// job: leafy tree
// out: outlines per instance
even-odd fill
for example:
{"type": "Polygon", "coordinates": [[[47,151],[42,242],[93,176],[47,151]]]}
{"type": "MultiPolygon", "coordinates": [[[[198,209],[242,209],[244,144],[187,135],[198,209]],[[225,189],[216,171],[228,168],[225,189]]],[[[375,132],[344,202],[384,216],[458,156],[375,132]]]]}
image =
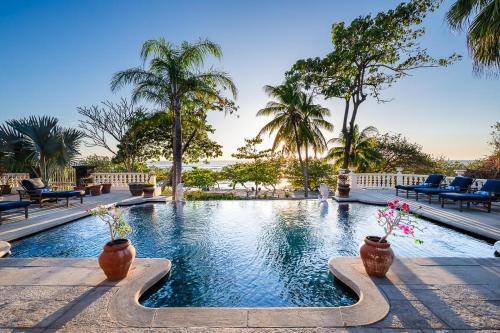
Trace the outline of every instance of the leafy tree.
{"type": "Polygon", "coordinates": [[[260,185],[269,186],[273,187],[273,194],[282,176],[281,167],[281,159],[274,155],[271,149],[260,150],[256,147],[262,143],[262,140],[259,136],[251,139],[245,139],[246,144],[236,150],[239,152],[231,155],[237,159],[250,160],[249,162],[240,163],[231,168],[226,168],[224,171],[226,175],[234,177],[230,180],[234,183],[232,184],[239,183],[243,185],[247,182],[253,182],[255,185],[255,196],[258,196],[258,189],[260,185]]]}
{"type": "Polygon", "coordinates": [[[17,163],[21,162],[28,167],[47,184],[52,173],[58,169],[68,165],[79,153],[79,144],[84,134],[78,130],[70,128],[64,128],[58,125],[58,119],[53,117],[45,116],[31,116],[31,117],[7,121],[0,126],[0,140],[3,145],[3,150],[8,159],[16,159],[17,163]]]}
{"type": "Polygon", "coordinates": [[[402,167],[407,172],[414,172],[431,169],[433,165],[432,157],[428,154],[424,153],[421,145],[411,142],[406,138],[400,134],[394,134],[386,133],[377,137],[377,149],[381,157],[378,161],[378,163],[372,167],[371,171],[376,172],[395,172],[397,167],[402,167]]]}
{"type": "Polygon", "coordinates": [[[456,0],[449,10],[446,15],[446,19],[451,28],[456,31],[461,31],[467,28],[467,44],[473,59],[475,71],[479,73],[491,70],[494,73],[498,73],[500,69],[500,48],[499,44],[500,38],[500,0],[456,0]]]}
{"type": "MultiPolygon", "coordinates": [[[[126,149],[135,152],[133,163],[142,162],[152,159],[172,159],[173,155],[172,136],[172,117],[170,112],[157,112],[145,116],[136,120],[131,126],[124,139],[118,146],[120,150],[117,155],[117,162],[122,157],[121,152],[126,149]]],[[[215,133],[213,127],[204,120],[196,117],[187,117],[182,118],[183,133],[182,131],[182,157],[184,162],[191,163],[218,157],[222,155],[222,146],[209,138],[209,134],[215,133]]]]}
{"type": "Polygon", "coordinates": [[[177,184],[181,182],[182,158],[182,116],[183,104],[200,96],[207,96],[216,100],[224,99],[218,88],[227,89],[236,97],[237,92],[236,88],[229,75],[225,72],[213,69],[203,70],[202,67],[205,59],[209,54],[219,59],[223,56],[220,46],[208,40],[201,40],[195,43],[182,42],[177,48],[164,39],[160,38],[156,40],[147,40],[142,46],[141,57],[144,63],[149,62],[147,68],[138,67],[118,72],[113,77],[111,85],[113,91],[127,84],[133,84],[133,101],[143,99],[157,104],[160,109],[170,111],[172,118],[172,143],[174,191],[177,184]]]}
{"type": "MultiPolygon", "coordinates": [[[[309,169],[310,181],[309,185],[311,190],[319,188],[321,183],[325,183],[332,189],[336,188],[336,167],[330,164],[324,159],[310,159],[309,169]]],[[[293,187],[300,187],[303,183],[303,175],[299,161],[297,159],[293,159],[288,161],[285,173],[285,175],[293,187]]]]}
{"type": "MultiPolygon", "coordinates": [[[[381,159],[381,155],[377,149],[377,144],[376,135],[378,132],[376,128],[372,126],[367,127],[360,131],[357,124],[355,126],[351,144],[350,157],[351,165],[355,168],[357,172],[366,172],[381,159]]],[[[340,138],[335,138],[329,141],[330,142],[338,145],[331,148],[328,153],[327,158],[336,160],[334,166],[338,168],[343,165],[345,149],[344,148],[346,139],[341,132],[340,138]]]]}
{"type": "Polygon", "coordinates": [[[183,183],[188,186],[203,187],[209,187],[213,186],[216,182],[217,178],[216,172],[210,169],[204,168],[193,168],[192,170],[188,170],[183,172],[183,183]]]}
{"type": "MultiPolygon", "coordinates": [[[[135,106],[133,102],[128,102],[126,98],[122,98],[119,103],[114,103],[108,100],[101,102],[101,106],[97,105],[93,105],[89,107],[78,107],[77,109],[79,114],[86,118],[79,120],[79,126],[85,134],[85,137],[88,141],[87,145],[91,147],[97,146],[102,147],[109,151],[113,156],[117,156],[117,150],[114,146],[114,143],[122,143],[126,135],[131,124],[137,119],[141,117],[147,112],[146,109],[140,106],[135,106]]],[[[121,145],[122,149],[120,152],[121,157],[129,173],[133,169],[135,157],[135,150],[129,150],[129,145],[121,145]]]]}
{"type": "Polygon", "coordinates": [[[272,148],[273,152],[281,146],[285,153],[297,153],[298,159],[302,169],[304,184],[304,195],[308,198],[309,180],[308,170],[309,152],[310,148],[315,152],[320,152],[326,150],[326,141],[321,130],[324,129],[329,131],[333,130],[333,125],[323,118],[330,115],[330,111],[313,102],[313,96],[303,92],[297,82],[290,80],[279,86],[266,86],[265,89],[269,96],[273,97],[276,100],[268,102],[265,108],[258,111],[257,116],[271,116],[274,118],[262,128],[259,135],[266,133],[276,133],[272,148]],[[305,156],[301,155],[304,151],[305,156]]]}
{"type": "Polygon", "coordinates": [[[374,16],[370,15],[362,16],[355,19],[348,25],[342,22],[332,24],[332,37],[333,51],[323,58],[312,58],[298,61],[287,74],[291,78],[303,82],[306,88],[311,88],[321,93],[327,98],[342,98],[345,103],[342,131],[342,135],[346,138],[344,148],[344,161],[342,167],[346,170],[350,164],[350,152],[355,126],[356,117],[360,106],[370,96],[374,98],[379,102],[386,102],[381,95],[382,90],[396,83],[400,78],[409,76],[411,71],[419,68],[447,66],[461,57],[455,54],[447,58],[436,59],[430,56],[425,48],[420,47],[418,40],[426,32],[421,24],[427,13],[434,10],[437,6],[437,2],[432,0],[415,0],[398,5],[395,9],[385,12],[381,12],[374,16]]]}
{"type": "Polygon", "coordinates": [[[122,164],[113,163],[112,159],[108,156],[100,156],[95,154],[85,157],[78,162],[82,165],[87,165],[94,166],[96,172],[123,172],[129,169],[122,164]]]}
{"type": "Polygon", "coordinates": [[[426,170],[418,171],[424,173],[437,173],[445,175],[451,176],[455,175],[455,170],[465,170],[465,166],[462,162],[458,161],[453,161],[443,157],[432,158],[432,163],[431,167],[426,170]]]}
{"type": "Polygon", "coordinates": [[[500,153],[500,122],[496,122],[495,124],[490,127],[492,128],[491,137],[492,137],[490,143],[493,149],[493,154],[499,155],[500,153]]]}

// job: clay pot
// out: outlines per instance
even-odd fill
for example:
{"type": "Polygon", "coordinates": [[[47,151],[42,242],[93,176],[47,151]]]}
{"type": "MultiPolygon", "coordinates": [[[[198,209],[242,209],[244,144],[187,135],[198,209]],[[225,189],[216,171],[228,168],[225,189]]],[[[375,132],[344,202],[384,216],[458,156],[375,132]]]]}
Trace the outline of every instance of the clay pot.
{"type": "Polygon", "coordinates": [[[143,197],[146,198],[152,198],[154,196],[155,188],[154,186],[144,186],[143,189],[143,197]]]}
{"type": "Polygon", "coordinates": [[[392,264],[394,259],[394,254],[391,248],[389,243],[386,241],[379,243],[380,237],[372,236],[367,236],[362,243],[359,250],[362,261],[366,271],[368,275],[378,277],[384,277],[392,264]]]}
{"type": "Polygon", "coordinates": [[[345,198],[349,197],[350,187],[349,183],[348,176],[347,174],[341,174],[339,175],[338,176],[338,183],[337,188],[339,197],[345,198]]]}
{"type": "Polygon", "coordinates": [[[102,269],[109,280],[114,281],[120,280],[126,277],[130,268],[131,264],[135,258],[136,250],[129,240],[125,239],[118,239],[107,243],[104,247],[102,252],[99,257],[99,264],[102,269]]]}
{"type": "Polygon", "coordinates": [[[105,194],[110,193],[112,184],[110,183],[105,183],[103,184],[102,185],[102,193],[105,194]]]}
{"type": "Polygon", "coordinates": [[[129,183],[128,186],[129,186],[129,190],[133,197],[134,196],[142,196],[143,194],[143,190],[144,184],[142,183],[129,183]]]}
{"type": "Polygon", "coordinates": [[[91,196],[96,196],[101,195],[102,191],[102,185],[98,184],[96,185],[92,185],[90,188],[90,192],[91,196]]]}

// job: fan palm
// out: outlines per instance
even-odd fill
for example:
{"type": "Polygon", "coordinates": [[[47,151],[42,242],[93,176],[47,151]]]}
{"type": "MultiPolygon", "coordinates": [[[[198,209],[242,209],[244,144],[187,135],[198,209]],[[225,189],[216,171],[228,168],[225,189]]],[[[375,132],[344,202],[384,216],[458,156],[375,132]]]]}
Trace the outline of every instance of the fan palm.
{"type": "Polygon", "coordinates": [[[0,126],[0,139],[5,145],[5,151],[9,159],[19,161],[32,168],[33,172],[46,183],[48,182],[51,174],[55,169],[63,167],[69,164],[79,153],[79,144],[84,135],[81,131],[74,129],[67,129],[59,126],[57,118],[45,116],[39,117],[32,116],[18,120],[11,120],[0,126]]]}
{"type": "MultiPolygon", "coordinates": [[[[377,142],[375,136],[378,132],[376,128],[372,126],[367,127],[360,132],[358,125],[355,125],[353,131],[350,156],[350,164],[359,172],[363,172],[367,170],[381,158],[380,154],[377,149],[377,142]]],[[[338,144],[338,145],[331,148],[328,153],[327,158],[336,160],[334,164],[337,167],[341,167],[344,159],[344,154],[345,138],[342,133],[339,138],[330,139],[329,143],[338,144]]]]}
{"type": "Polygon", "coordinates": [[[457,0],[451,7],[446,15],[446,19],[452,29],[460,31],[468,24],[467,37],[467,41],[468,47],[474,61],[475,70],[480,72],[486,69],[492,69],[494,72],[500,70],[500,0],[457,0]]]}
{"type": "Polygon", "coordinates": [[[266,86],[265,90],[269,96],[276,100],[267,103],[266,107],[257,112],[257,116],[273,116],[273,119],[262,128],[259,135],[266,133],[276,133],[273,143],[272,150],[274,151],[280,147],[286,152],[296,152],[303,172],[304,180],[304,194],[307,198],[309,187],[308,162],[309,148],[316,152],[323,152],[326,148],[326,142],[321,129],[332,131],[334,126],[323,118],[330,115],[330,111],[317,104],[314,104],[313,97],[303,92],[297,84],[293,82],[287,82],[278,86],[266,86]],[[304,159],[302,155],[303,151],[305,155],[304,159]]]}
{"type": "Polygon", "coordinates": [[[173,188],[181,181],[182,159],[182,133],[181,116],[182,104],[191,98],[204,95],[220,99],[220,93],[218,89],[228,89],[236,98],[237,90],[229,75],[225,72],[213,69],[201,70],[206,57],[211,55],[218,59],[223,55],[219,45],[208,40],[201,40],[195,43],[182,42],[178,48],[161,38],[156,40],[148,40],[142,45],[141,57],[144,64],[149,60],[147,68],[137,67],[118,72],[113,76],[110,88],[114,91],[128,84],[133,84],[132,97],[134,101],[142,99],[158,104],[161,108],[171,110],[173,118],[172,138],[173,154],[173,188]]]}

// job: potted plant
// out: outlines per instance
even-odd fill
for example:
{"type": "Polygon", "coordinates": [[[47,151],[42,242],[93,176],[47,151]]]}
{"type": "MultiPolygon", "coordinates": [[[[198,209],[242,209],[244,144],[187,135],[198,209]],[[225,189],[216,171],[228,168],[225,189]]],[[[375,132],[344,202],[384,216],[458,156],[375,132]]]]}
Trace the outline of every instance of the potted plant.
{"type": "Polygon", "coordinates": [[[141,196],[143,195],[143,191],[144,183],[130,183],[128,184],[130,193],[134,196],[141,196]]]}
{"type": "Polygon", "coordinates": [[[148,182],[143,184],[143,197],[148,198],[150,198],[154,196],[155,188],[155,184],[148,182]]]}
{"type": "MultiPolygon", "coordinates": [[[[394,258],[394,254],[391,248],[391,244],[386,239],[392,234],[404,237],[414,237],[414,229],[421,230],[418,226],[416,221],[409,211],[409,205],[398,200],[388,202],[387,206],[383,209],[378,210],[377,217],[377,223],[384,228],[385,236],[367,236],[362,243],[360,247],[360,254],[363,264],[368,275],[378,277],[384,277],[392,264],[394,258]]],[[[420,244],[424,241],[415,238],[415,244],[420,244]]]]}
{"type": "Polygon", "coordinates": [[[111,191],[112,183],[108,182],[104,183],[102,183],[102,193],[105,194],[110,193],[111,191]]]}
{"type": "Polygon", "coordinates": [[[111,206],[99,205],[94,209],[89,210],[92,216],[96,216],[108,225],[111,239],[104,247],[102,252],[99,256],[99,264],[108,279],[112,281],[116,281],[125,278],[135,257],[136,251],[130,240],[123,238],[133,230],[130,225],[125,220],[121,211],[113,205],[111,206]]]}

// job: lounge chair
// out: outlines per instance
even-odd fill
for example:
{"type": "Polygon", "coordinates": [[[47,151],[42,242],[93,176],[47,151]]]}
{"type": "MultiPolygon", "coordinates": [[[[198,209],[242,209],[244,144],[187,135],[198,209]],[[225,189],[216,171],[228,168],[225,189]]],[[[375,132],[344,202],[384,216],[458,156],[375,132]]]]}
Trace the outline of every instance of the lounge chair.
{"type": "Polygon", "coordinates": [[[409,196],[409,192],[413,191],[417,188],[438,188],[444,178],[444,176],[439,174],[432,174],[427,177],[427,179],[422,184],[410,185],[397,185],[395,186],[396,190],[396,194],[398,197],[399,191],[399,190],[403,190],[406,191],[406,195],[407,199],[409,196]]]}
{"type": "Polygon", "coordinates": [[[25,218],[28,218],[28,206],[32,203],[29,201],[0,201],[0,223],[1,225],[1,220],[2,212],[4,211],[24,208],[25,218]]]}
{"type": "Polygon", "coordinates": [[[416,200],[418,201],[420,193],[428,196],[429,203],[431,203],[432,197],[434,195],[438,195],[444,193],[461,193],[465,192],[469,189],[473,182],[473,178],[457,176],[453,180],[449,185],[445,187],[433,188],[423,187],[425,188],[416,188],[414,189],[416,196],[416,200]]]}
{"type": "MultiPolygon", "coordinates": [[[[56,203],[58,202],[58,199],[66,199],[66,207],[69,207],[69,198],[79,198],[81,203],[83,203],[83,198],[85,194],[85,191],[78,190],[58,191],[54,191],[49,188],[42,182],[40,178],[34,178],[32,179],[28,179],[22,180],[21,184],[24,189],[29,196],[30,200],[34,201],[39,202],[41,208],[44,201],[55,199],[56,203]]],[[[20,201],[22,198],[20,195],[20,201]]]]}
{"type": "Polygon", "coordinates": [[[491,213],[491,206],[492,202],[500,199],[500,179],[489,179],[481,188],[480,190],[472,193],[443,193],[439,195],[441,203],[441,207],[444,207],[445,201],[450,200],[454,202],[459,201],[459,210],[462,211],[463,203],[464,201],[467,202],[467,207],[470,207],[470,202],[479,203],[484,203],[487,207],[487,211],[491,213]]]}

